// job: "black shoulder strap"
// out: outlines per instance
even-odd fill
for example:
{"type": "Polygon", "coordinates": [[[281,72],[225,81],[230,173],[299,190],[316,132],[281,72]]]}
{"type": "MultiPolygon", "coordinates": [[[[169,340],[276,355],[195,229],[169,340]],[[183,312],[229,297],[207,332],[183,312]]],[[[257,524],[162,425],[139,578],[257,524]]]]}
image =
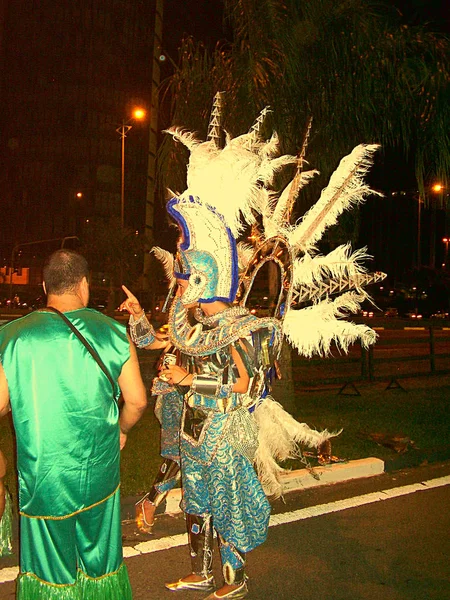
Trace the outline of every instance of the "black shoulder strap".
{"type": "Polygon", "coordinates": [[[55,313],[59,315],[67,324],[73,332],[83,344],[90,353],[104,373],[107,377],[112,387],[113,393],[115,395],[115,384],[113,379],[100,357],[98,353],[89,343],[80,332],[72,323],[62,312],[55,308],[47,305],[46,309],[55,313]]]}

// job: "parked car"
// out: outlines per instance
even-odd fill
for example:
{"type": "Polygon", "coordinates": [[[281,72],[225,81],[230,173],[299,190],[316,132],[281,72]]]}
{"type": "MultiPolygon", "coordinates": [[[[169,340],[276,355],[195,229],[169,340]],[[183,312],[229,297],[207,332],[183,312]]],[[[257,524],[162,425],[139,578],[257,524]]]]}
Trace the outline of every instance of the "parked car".
{"type": "Polygon", "coordinates": [[[449,313],[444,311],[438,311],[430,315],[430,318],[444,319],[448,319],[449,317],[449,313]]]}
{"type": "Polygon", "coordinates": [[[394,307],[388,307],[385,312],[384,315],[386,317],[398,317],[398,309],[394,307]]]}
{"type": "Polygon", "coordinates": [[[409,318],[419,320],[423,318],[423,316],[421,313],[413,312],[408,312],[407,314],[406,312],[406,317],[409,318]]]}

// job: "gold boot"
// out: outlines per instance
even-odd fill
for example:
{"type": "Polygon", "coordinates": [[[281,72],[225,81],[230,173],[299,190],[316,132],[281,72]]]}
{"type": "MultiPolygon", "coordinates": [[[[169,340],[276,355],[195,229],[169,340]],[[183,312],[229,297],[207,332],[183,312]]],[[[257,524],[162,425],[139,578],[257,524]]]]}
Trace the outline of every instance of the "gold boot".
{"type": "Polygon", "coordinates": [[[215,586],[213,575],[200,581],[185,581],[181,578],[178,582],[164,584],[166,588],[171,591],[183,591],[187,590],[200,591],[209,591],[214,590],[215,586]]]}
{"type": "Polygon", "coordinates": [[[138,528],[141,532],[149,534],[152,533],[152,529],[154,522],[154,515],[156,510],[156,506],[148,500],[147,495],[135,504],[136,509],[135,518],[136,524],[138,528]]]}
{"type": "Polygon", "coordinates": [[[245,598],[248,594],[248,589],[246,581],[244,581],[236,588],[225,594],[220,596],[215,592],[209,595],[205,600],[219,600],[223,599],[232,600],[239,600],[245,598]]]}

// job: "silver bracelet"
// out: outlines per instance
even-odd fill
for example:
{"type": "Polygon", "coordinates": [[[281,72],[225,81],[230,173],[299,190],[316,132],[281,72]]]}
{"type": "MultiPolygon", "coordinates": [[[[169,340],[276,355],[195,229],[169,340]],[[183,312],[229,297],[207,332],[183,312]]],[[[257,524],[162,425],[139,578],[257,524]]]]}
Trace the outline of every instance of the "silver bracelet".
{"type": "Polygon", "coordinates": [[[145,312],[137,319],[131,314],[129,320],[129,327],[131,339],[138,348],[144,348],[150,345],[154,342],[156,335],[153,327],[146,317],[145,312]]]}
{"type": "Polygon", "coordinates": [[[193,393],[198,394],[204,396],[215,398],[220,388],[221,383],[220,378],[211,376],[207,376],[196,374],[194,374],[192,383],[190,387],[193,393]]]}

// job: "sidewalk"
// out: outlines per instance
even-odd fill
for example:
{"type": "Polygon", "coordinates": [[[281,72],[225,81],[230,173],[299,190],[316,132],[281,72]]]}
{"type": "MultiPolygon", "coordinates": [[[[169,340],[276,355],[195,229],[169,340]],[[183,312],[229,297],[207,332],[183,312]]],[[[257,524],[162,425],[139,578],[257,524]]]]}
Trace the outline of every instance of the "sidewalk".
{"type": "MultiPolygon", "coordinates": [[[[450,443],[449,445],[425,450],[414,448],[385,460],[372,457],[356,460],[345,461],[326,465],[320,465],[309,468],[294,470],[282,477],[284,492],[286,494],[327,485],[331,485],[357,479],[370,477],[407,468],[412,468],[436,462],[450,460],[450,443]]],[[[174,515],[180,513],[181,489],[174,489],[169,493],[165,502],[156,513],[174,515]]],[[[133,521],[135,514],[135,503],[141,498],[136,496],[122,498],[122,519],[126,528],[127,521],[133,521]]]]}
{"type": "MultiPolygon", "coordinates": [[[[439,463],[450,459],[450,445],[444,447],[427,450],[412,450],[386,461],[372,457],[310,468],[294,470],[284,476],[285,493],[287,498],[290,492],[301,491],[310,491],[321,486],[328,486],[328,492],[325,496],[329,495],[335,484],[354,481],[360,479],[365,479],[402,469],[418,467],[430,463],[439,463]]],[[[122,498],[122,525],[124,553],[125,557],[135,556],[141,552],[145,553],[149,547],[160,550],[177,545],[184,545],[186,540],[184,532],[180,534],[181,526],[179,519],[160,520],[160,530],[157,535],[140,533],[136,526],[134,519],[135,513],[135,504],[141,497],[129,496],[122,498]]],[[[0,559],[0,584],[14,582],[18,572],[18,537],[17,514],[14,523],[15,532],[13,546],[14,555],[0,559]]],[[[159,515],[165,514],[175,517],[181,513],[179,506],[181,495],[181,489],[176,489],[170,492],[166,502],[161,505],[157,511],[159,515]]]]}

